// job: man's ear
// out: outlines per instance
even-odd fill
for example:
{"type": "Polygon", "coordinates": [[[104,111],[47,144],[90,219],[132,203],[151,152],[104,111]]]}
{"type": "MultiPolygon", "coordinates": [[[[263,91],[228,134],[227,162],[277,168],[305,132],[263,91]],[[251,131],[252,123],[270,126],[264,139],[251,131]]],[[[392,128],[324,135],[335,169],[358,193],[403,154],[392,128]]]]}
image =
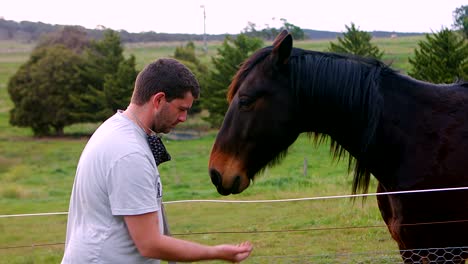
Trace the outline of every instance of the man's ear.
{"type": "Polygon", "coordinates": [[[165,97],[165,93],[163,92],[159,92],[152,96],[151,100],[152,106],[156,108],[157,110],[160,107],[161,103],[161,101],[166,99],[165,97]]]}

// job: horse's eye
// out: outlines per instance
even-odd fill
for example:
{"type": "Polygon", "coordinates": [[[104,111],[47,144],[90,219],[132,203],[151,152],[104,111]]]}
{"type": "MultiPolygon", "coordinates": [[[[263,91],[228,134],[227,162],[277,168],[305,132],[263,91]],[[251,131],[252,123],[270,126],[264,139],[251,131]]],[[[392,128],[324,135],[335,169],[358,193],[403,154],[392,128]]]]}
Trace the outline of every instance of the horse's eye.
{"type": "Polygon", "coordinates": [[[246,109],[250,108],[250,107],[252,104],[254,100],[250,99],[252,98],[243,97],[239,99],[239,108],[242,109],[246,109]]]}

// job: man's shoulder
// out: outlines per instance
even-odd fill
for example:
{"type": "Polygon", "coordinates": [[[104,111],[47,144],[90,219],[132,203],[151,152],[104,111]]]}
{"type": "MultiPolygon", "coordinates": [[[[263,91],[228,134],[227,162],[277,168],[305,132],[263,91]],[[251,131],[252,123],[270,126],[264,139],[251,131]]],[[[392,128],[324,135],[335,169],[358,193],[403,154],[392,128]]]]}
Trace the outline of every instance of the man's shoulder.
{"type": "Polygon", "coordinates": [[[106,153],[115,158],[121,157],[137,153],[144,155],[151,154],[148,145],[146,137],[131,121],[117,114],[108,119],[97,129],[88,142],[89,147],[93,149],[97,153],[106,153]]]}

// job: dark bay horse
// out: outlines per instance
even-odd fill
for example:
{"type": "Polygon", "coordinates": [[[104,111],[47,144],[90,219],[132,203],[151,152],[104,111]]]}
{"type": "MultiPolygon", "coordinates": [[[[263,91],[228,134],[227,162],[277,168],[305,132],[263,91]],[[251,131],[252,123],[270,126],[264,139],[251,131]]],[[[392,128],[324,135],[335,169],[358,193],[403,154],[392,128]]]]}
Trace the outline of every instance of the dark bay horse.
{"type": "MultiPolygon", "coordinates": [[[[281,159],[301,132],[311,133],[318,137],[329,136],[331,140],[331,150],[335,157],[348,153],[354,167],[353,193],[367,191],[371,174],[379,181],[378,192],[464,187],[468,186],[468,83],[462,82],[444,85],[438,85],[416,80],[397,72],[378,60],[292,48],[293,41],[290,34],[285,30],[275,40],[272,46],[258,50],[242,64],[229,87],[228,98],[230,105],[213,146],[209,162],[209,170],[212,181],[221,195],[237,194],[246,189],[259,171],[281,159]]],[[[433,255],[424,250],[415,255],[407,250],[433,248],[454,248],[461,256],[448,263],[464,263],[468,253],[468,190],[463,189],[454,191],[411,193],[377,196],[378,204],[383,218],[393,239],[397,242],[406,263],[432,263],[433,255]]]]}

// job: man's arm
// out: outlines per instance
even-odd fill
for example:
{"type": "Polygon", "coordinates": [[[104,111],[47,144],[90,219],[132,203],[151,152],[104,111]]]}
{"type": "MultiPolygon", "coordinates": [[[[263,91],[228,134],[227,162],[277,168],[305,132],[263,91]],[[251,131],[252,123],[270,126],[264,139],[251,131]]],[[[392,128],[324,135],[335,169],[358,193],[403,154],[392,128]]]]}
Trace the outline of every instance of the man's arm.
{"type": "Polygon", "coordinates": [[[249,256],[252,249],[251,244],[247,242],[237,245],[225,245],[209,246],[196,243],[171,237],[161,234],[159,229],[158,212],[147,213],[147,214],[128,216],[124,216],[124,218],[130,234],[135,244],[141,255],[150,258],[172,261],[190,261],[211,260],[218,259],[233,262],[240,262],[249,256]]]}

